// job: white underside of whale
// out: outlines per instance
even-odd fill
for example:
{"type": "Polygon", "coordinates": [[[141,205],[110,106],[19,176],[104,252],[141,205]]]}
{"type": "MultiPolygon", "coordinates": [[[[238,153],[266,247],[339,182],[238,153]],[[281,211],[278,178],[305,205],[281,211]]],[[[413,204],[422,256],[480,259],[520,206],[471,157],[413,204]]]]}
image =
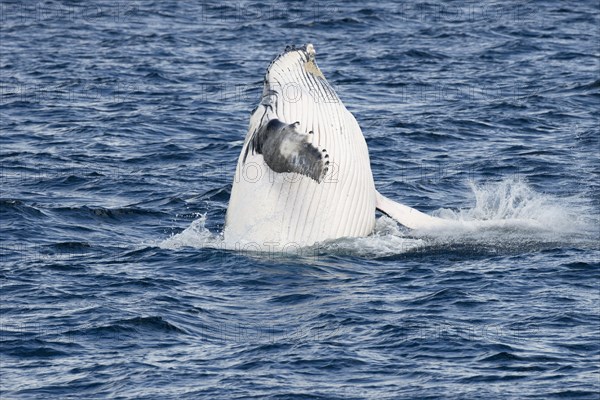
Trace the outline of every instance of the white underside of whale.
{"type": "MultiPolygon", "coordinates": [[[[263,248],[270,249],[289,246],[305,246],[330,239],[367,236],[374,230],[376,208],[409,228],[434,227],[440,220],[386,198],[376,191],[371,170],[367,145],[356,119],[346,108],[314,62],[314,49],[309,45],[300,49],[287,50],[270,65],[265,78],[265,86],[261,103],[252,114],[247,135],[237,165],[228,208],[224,233],[225,240],[230,243],[254,243],[263,248]],[[252,140],[263,125],[274,119],[290,124],[298,122],[297,131],[306,135],[306,141],[321,151],[326,148],[329,162],[326,173],[319,182],[305,174],[293,172],[277,173],[266,164],[265,155],[253,150],[252,140]]],[[[283,157],[302,157],[294,146],[284,141],[278,149],[283,157]]]]}

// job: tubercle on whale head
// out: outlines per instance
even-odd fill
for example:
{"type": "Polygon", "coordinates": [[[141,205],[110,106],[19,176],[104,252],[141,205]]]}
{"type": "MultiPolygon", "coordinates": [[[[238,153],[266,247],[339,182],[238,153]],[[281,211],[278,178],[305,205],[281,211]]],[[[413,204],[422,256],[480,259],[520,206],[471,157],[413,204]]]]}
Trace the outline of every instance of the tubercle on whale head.
{"type": "Polygon", "coordinates": [[[309,43],[305,45],[305,50],[310,60],[315,60],[316,52],[315,48],[314,47],[311,43],[309,43]]]}

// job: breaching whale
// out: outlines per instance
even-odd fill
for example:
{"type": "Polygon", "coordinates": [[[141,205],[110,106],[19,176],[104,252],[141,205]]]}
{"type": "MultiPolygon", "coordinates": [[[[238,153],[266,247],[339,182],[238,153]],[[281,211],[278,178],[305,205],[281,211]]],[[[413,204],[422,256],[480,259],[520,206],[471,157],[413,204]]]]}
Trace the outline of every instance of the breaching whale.
{"type": "Polygon", "coordinates": [[[432,228],[439,224],[441,220],[386,198],[375,189],[366,141],[355,118],[346,108],[317,65],[315,59],[315,48],[310,44],[298,48],[289,46],[270,63],[264,79],[264,87],[260,103],[252,113],[247,134],[237,164],[225,221],[224,238],[228,243],[254,243],[262,249],[272,249],[290,245],[307,246],[330,239],[367,236],[374,230],[376,209],[389,216],[408,228],[432,228]]]}

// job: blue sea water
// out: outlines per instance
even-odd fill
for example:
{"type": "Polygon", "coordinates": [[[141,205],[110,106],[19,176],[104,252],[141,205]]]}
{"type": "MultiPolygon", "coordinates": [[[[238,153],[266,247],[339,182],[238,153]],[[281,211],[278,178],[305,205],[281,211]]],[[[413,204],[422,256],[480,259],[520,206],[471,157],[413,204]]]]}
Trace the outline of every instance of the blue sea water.
{"type": "Polygon", "coordinates": [[[600,143],[600,7],[597,1],[461,2],[431,1],[186,2],[166,1],[20,2],[0,1],[0,226],[0,398],[183,398],[462,399],[598,398],[600,387],[600,143]],[[314,43],[319,66],[364,130],[377,188],[387,197],[460,224],[456,229],[412,233],[381,215],[374,234],[368,238],[342,239],[306,248],[289,247],[284,253],[256,253],[242,246],[227,249],[221,236],[234,170],[251,112],[258,102],[266,66],[288,44],[314,43]]]}

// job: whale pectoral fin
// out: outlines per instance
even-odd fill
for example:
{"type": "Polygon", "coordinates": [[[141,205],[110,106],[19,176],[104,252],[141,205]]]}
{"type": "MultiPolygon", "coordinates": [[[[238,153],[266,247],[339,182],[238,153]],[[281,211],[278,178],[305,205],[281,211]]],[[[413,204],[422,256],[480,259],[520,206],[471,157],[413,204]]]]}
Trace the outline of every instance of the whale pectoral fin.
{"type": "Polygon", "coordinates": [[[299,123],[287,124],[277,119],[272,119],[268,123],[261,127],[253,138],[251,144],[253,150],[262,155],[268,166],[274,171],[278,173],[296,173],[304,175],[320,183],[327,172],[329,163],[329,156],[325,149],[320,150],[316,147],[307,141],[308,135],[302,134],[298,131],[298,127],[299,123]]]}
{"type": "Polygon", "coordinates": [[[378,192],[376,192],[376,209],[387,215],[395,220],[399,223],[411,229],[427,229],[440,227],[448,222],[440,218],[430,216],[410,207],[403,205],[385,197],[378,192]]]}

